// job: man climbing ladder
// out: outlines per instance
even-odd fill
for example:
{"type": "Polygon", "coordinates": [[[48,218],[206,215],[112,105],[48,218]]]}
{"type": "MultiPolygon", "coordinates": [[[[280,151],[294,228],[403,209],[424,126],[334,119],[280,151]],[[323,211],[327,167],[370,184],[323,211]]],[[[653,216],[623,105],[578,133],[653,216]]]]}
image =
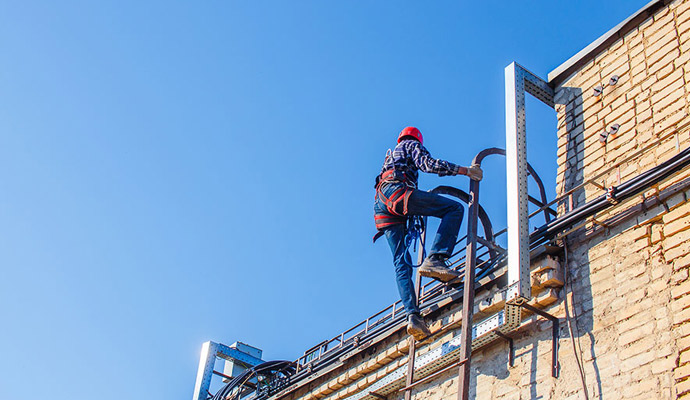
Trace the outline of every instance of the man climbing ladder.
{"type": "Polygon", "coordinates": [[[447,267],[446,261],[452,253],[456,242],[464,211],[461,204],[445,197],[417,189],[418,176],[419,170],[428,173],[435,173],[440,176],[455,175],[465,175],[477,181],[482,180],[482,171],[478,166],[462,167],[443,160],[434,159],[423,145],[422,133],[415,127],[406,127],[400,132],[395,149],[387,153],[381,172],[376,179],[376,192],[374,208],[376,225],[378,232],[374,240],[381,236],[385,236],[391,248],[399,293],[408,318],[407,332],[419,341],[431,334],[420,314],[412,280],[412,267],[406,239],[408,220],[414,216],[434,216],[442,219],[429,254],[419,268],[420,275],[446,282],[458,277],[460,273],[447,267]]]}

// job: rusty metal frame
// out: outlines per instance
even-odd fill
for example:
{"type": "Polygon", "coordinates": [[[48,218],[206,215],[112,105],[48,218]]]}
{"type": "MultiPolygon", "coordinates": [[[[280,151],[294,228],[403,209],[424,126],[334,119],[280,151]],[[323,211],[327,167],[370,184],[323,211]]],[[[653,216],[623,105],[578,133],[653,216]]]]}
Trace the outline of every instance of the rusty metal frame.
{"type": "MultiPolygon", "coordinates": [[[[409,336],[409,348],[407,370],[406,386],[412,385],[414,378],[414,367],[416,355],[416,340],[411,336],[409,336]]],[[[419,265],[424,261],[425,255],[425,247],[426,237],[427,217],[423,217],[422,230],[420,237],[420,241],[418,249],[418,259],[417,264],[419,265]]],[[[419,306],[422,285],[421,284],[421,275],[415,270],[415,301],[419,306]]],[[[411,400],[411,390],[406,390],[404,396],[404,400],[411,400]]]]}
{"type": "MultiPolygon", "coordinates": [[[[474,303],[475,288],[474,286],[475,278],[477,239],[477,233],[479,202],[479,181],[472,179],[470,181],[470,199],[468,217],[466,260],[465,272],[464,277],[465,287],[463,291],[463,306],[461,336],[463,338],[460,351],[460,359],[463,360],[459,368],[459,399],[467,399],[463,393],[469,392],[471,355],[472,349],[472,322],[474,303]]],[[[473,161],[473,165],[481,165],[482,160],[487,154],[480,153],[473,161]]]]}

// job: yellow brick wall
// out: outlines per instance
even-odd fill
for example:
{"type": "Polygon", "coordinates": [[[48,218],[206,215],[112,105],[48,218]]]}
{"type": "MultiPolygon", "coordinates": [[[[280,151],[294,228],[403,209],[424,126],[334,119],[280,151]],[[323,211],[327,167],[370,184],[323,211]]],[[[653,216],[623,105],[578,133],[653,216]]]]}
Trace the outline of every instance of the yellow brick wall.
{"type": "MultiPolygon", "coordinates": [[[[590,398],[619,399],[653,399],[690,398],[690,236],[690,190],[684,190],[666,199],[664,203],[621,223],[605,226],[590,223],[568,236],[572,291],[567,291],[571,313],[578,315],[573,327],[576,345],[583,358],[586,383],[590,398]]],[[[558,164],[557,191],[561,194],[602,173],[606,168],[615,167],[595,182],[602,186],[617,185],[668,159],[690,145],[690,1],[675,1],[617,41],[556,88],[558,127],[558,164]],[[603,96],[593,97],[593,87],[607,83],[614,74],[620,76],[617,85],[604,88],[603,96]],[[613,124],[620,124],[619,132],[601,144],[598,135],[613,124]],[[645,146],[650,149],[628,161],[624,160],[645,146]]],[[[583,399],[582,384],[574,357],[573,344],[564,327],[560,344],[561,377],[550,377],[550,324],[532,317],[516,335],[516,360],[514,368],[507,367],[507,345],[495,344],[474,354],[471,399],[583,399]]],[[[415,394],[414,399],[454,399],[457,392],[457,372],[453,370],[415,394]]],[[[562,202],[559,208],[561,212],[603,194],[599,187],[590,184],[573,193],[572,200],[562,202]]],[[[609,211],[596,216],[597,221],[604,223],[639,205],[643,200],[639,197],[618,205],[609,211]]],[[[647,198],[690,178],[690,172],[686,169],[646,192],[647,198]]],[[[565,323],[565,304],[560,302],[547,310],[565,323]]]]}
{"type": "MultiPolygon", "coordinates": [[[[569,238],[571,249],[571,270],[575,274],[573,294],[583,332],[587,377],[591,395],[601,392],[604,398],[681,398],[690,391],[690,357],[683,352],[690,346],[690,323],[690,298],[686,297],[690,290],[687,267],[690,263],[690,206],[687,202],[690,192],[684,191],[666,199],[665,203],[618,225],[606,227],[605,222],[642,202],[639,196],[595,217],[602,225],[592,222],[569,238]]],[[[599,175],[595,183],[606,187],[623,182],[668,159],[690,145],[690,85],[690,1],[675,1],[617,41],[557,88],[558,138],[558,170],[557,189],[561,194],[599,175]],[[605,87],[602,96],[593,96],[594,86],[606,84],[614,74],[620,77],[617,85],[605,87]],[[614,124],[620,124],[620,131],[601,144],[599,134],[614,124]],[[641,155],[628,160],[632,153],[645,150],[641,155]]],[[[560,206],[561,211],[601,195],[603,189],[589,183],[560,206]]],[[[647,198],[689,178],[688,170],[667,179],[646,192],[647,198]]]]}
{"type": "MultiPolygon", "coordinates": [[[[644,199],[640,196],[619,204],[567,236],[570,286],[560,291],[560,300],[545,309],[561,319],[560,378],[551,377],[551,325],[541,318],[528,317],[515,334],[515,366],[508,367],[508,345],[499,341],[472,354],[471,399],[583,399],[583,387],[574,354],[581,355],[589,398],[618,399],[655,399],[690,398],[690,189],[666,197],[663,202],[623,220],[616,219],[639,206],[644,199]],[[568,335],[564,295],[568,299],[574,342],[568,335]]],[[[614,166],[595,182],[601,186],[617,185],[668,159],[690,145],[690,0],[677,0],[661,10],[596,56],[556,88],[558,159],[557,192],[563,194],[614,166]],[[613,74],[620,77],[617,85],[604,88],[602,96],[593,96],[594,87],[607,83],[613,74]],[[603,144],[598,135],[613,124],[620,124],[620,130],[603,144]],[[630,155],[648,147],[646,151],[627,161],[630,155]]],[[[402,332],[377,345],[375,351],[354,357],[332,372],[285,397],[290,400],[341,399],[363,390],[389,372],[406,363],[408,346],[402,332]]],[[[434,400],[457,398],[457,368],[434,380],[415,389],[411,398],[434,400]]],[[[597,185],[587,184],[558,206],[563,212],[604,193],[597,185]]],[[[690,170],[686,169],[648,190],[644,197],[649,199],[669,188],[690,179],[690,170]]],[[[419,355],[448,341],[459,331],[451,328],[448,333],[420,350],[419,355]]],[[[460,310],[458,303],[441,317],[445,321],[457,321],[460,310]]],[[[388,400],[403,399],[399,393],[388,400]]],[[[474,311],[481,312],[479,303],[474,311]]]]}
{"type": "MultiPolygon", "coordinates": [[[[560,194],[580,183],[597,175],[604,167],[613,165],[627,157],[632,152],[661,139],[662,144],[629,163],[625,163],[596,182],[606,185],[616,184],[619,176],[624,181],[637,174],[638,170],[649,168],[670,157],[676,150],[676,142],[687,143],[690,137],[687,129],[682,129],[677,139],[673,134],[675,128],[688,123],[689,104],[687,83],[690,78],[690,69],[687,64],[690,57],[690,14],[686,11],[690,5],[683,1],[676,1],[614,43],[604,52],[588,63],[558,88],[556,109],[558,114],[558,167],[557,189],[560,194]],[[598,135],[614,124],[620,124],[620,131],[602,144],[598,135]],[[620,77],[617,85],[605,87],[603,95],[596,97],[592,93],[596,86],[605,85],[614,74],[620,77]]],[[[601,193],[595,186],[589,185],[573,199],[575,205],[601,193]]]]}

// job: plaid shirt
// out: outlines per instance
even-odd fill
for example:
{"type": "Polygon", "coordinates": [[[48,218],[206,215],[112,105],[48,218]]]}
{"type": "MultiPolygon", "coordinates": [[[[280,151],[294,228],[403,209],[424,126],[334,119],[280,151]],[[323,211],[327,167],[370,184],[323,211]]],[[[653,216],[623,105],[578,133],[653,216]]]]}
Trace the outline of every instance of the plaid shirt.
{"type": "Polygon", "coordinates": [[[403,172],[407,178],[407,184],[415,188],[417,187],[418,175],[420,170],[427,173],[435,173],[440,176],[453,175],[457,173],[458,166],[450,162],[438,159],[434,159],[423,145],[416,140],[402,140],[391,153],[387,154],[381,173],[391,169],[403,172]]]}

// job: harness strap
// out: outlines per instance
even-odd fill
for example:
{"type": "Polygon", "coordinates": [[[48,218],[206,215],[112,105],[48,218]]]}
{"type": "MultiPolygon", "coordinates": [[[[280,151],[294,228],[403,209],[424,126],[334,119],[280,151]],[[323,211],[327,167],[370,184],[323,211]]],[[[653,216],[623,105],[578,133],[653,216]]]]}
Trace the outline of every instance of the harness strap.
{"type": "Polygon", "coordinates": [[[381,214],[375,216],[375,222],[378,229],[384,228],[388,226],[406,222],[408,218],[404,217],[396,216],[381,214]]]}
{"type": "Polygon", "coordinates": [[[413,191],[412,189],[408,188],[400,188],[393,193],[389,198],[385,196],[380,189],[377,189],[377,194],[387,207],[388,212],[394,215],[399,216],[406,216],[408,213],[408,209],[409,199],[413,191]],[[398,211],[398,205],[402,202],[403,206],[402,211],[398,211]]]}
{"type": "MultiPolygon", "coordinates": [[[[385,171],[381,174],[381,181],[385,181],[390,179],[393,178],[397,171],[394,169],[390,169],[385,171]]],[[[406,175],[402,172],[398,172],[404,177],[406,175]]]]}
{"type": "Polygon", "coordinates": [[[382,236],[384,235],[384,229],[394,225],[405,224],[408,218],[406,217],[397,216],[385,214],[376,214],[375,217],[375,224],[378,231],[374,236],[373,239],[374,242],[382,236]]]}
{"type": "Polygon", "coordinates": [[[379,177],[376,187],[376,197],[385,204],[388,214],[381,214],[375,215],[375,224],[378,231],[373,240],[374,242],[384,234],[383,229],[392,225],[403,224],[407,223],[408,205],[413,189],[406,184],[406,178],[405,173],[391,169],[382,173],[379,177]],[[400,182],[405,185],[394,191],[390,196],[386,196],[381,189],[383,184],[387,182],[394,182],[396,181],[400,182]]]}
{"type": "Polygon", "coordinates": [[[377,194],[384,203],[391,214],[399,216],[405,216],[408,212],[408,203],[412,190],[407,184],[394,192],[390,197],[386,197],[381,190],[381,185],[386,182],[393,181],[398,181],[406,184],[406,177],[404,172],[397,171],[394,169],[390,169],[381,173],[376,189],[377,194]],[[398,211],[398,205],[402,200],[403,206],[402,211],[398,211]]]}

